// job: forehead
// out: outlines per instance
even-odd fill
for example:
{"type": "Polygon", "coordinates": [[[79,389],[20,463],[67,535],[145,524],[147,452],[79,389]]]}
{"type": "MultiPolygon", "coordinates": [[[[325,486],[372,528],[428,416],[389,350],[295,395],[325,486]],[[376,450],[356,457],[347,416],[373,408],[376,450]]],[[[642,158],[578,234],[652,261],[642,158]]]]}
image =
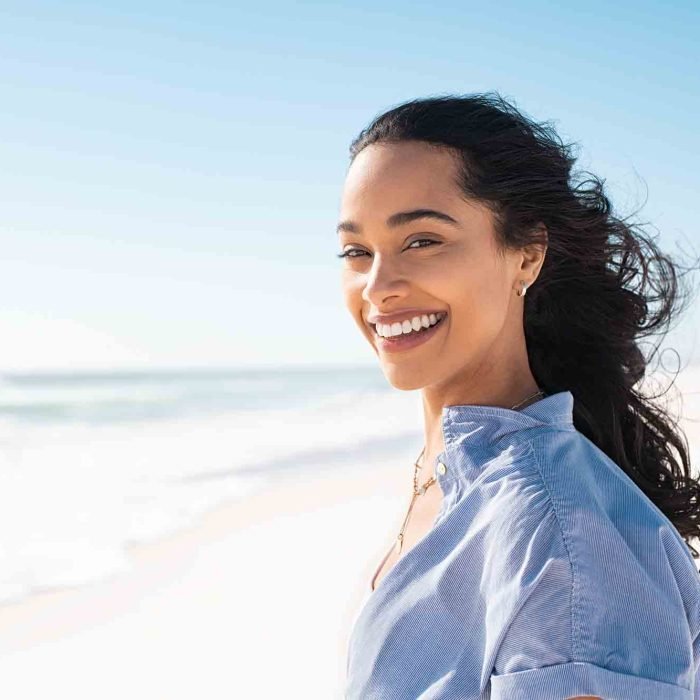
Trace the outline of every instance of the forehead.
{"type": "Polygon", "coordinates": [[[344,182],[341,205],[342,217],[358,216],[360,211],[371,211],[377,214],[418,206],[430,206],[436,208],[454,203],[462,197],[456,181],[458,169],[458,160],[455,154],[448,149],[417,141],[411,141],[392,144],[374,144],[363,149],[350,165],[344,182]]]}

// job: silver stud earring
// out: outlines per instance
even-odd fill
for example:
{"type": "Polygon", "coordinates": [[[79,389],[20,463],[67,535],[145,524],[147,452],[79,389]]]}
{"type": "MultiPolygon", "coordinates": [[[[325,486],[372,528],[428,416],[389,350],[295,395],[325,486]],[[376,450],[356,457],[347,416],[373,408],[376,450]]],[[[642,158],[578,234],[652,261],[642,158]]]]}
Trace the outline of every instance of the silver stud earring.
{"type": "Polygon", "coordinates": [[[522,286],[522,291],[520,292],[515,292],[521,297],[525,296],[527,288],[527,283],[524,281],[519,282],[522,286]]]}

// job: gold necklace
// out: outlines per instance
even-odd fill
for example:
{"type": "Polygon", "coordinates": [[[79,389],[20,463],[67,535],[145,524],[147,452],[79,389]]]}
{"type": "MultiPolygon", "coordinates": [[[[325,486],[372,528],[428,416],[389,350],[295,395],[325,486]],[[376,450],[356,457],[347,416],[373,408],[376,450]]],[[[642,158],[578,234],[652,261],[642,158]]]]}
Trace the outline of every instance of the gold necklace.
{"type": "MultiPolygon", "coordinates": [[[[386,554],[375,571],[371,581],[371,591],[375,590],[375,583],[377,576],[393,550],[395,549],[398,556],[402,551],[405,529],[407,525],[415,502],[418,496],[423,495],[435,483],[436,479],[435,475],[432,476],[418,489],[418,472],[422,467],[417,461],[424,455],[425,449],[425,445],[414,464],[413,490],[407,512],[395,542],[386,554]]],[[[514,410],[521,406],[532,399],[540,396],[544,396],[544,392],[539,391],[512,407],[510,410],[514,410]]]]}

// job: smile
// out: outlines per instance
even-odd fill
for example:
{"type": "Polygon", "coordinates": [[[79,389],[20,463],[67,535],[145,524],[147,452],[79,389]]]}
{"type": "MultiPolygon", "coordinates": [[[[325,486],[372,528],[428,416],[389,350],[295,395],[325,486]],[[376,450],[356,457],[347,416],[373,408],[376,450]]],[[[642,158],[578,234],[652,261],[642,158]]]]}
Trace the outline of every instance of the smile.
{"type": "Polygon", "coordinates": [[[407,333],[389,337],[383,337],[376,332],[376,326],[373,334],[375,342],[378,348],[386,352],[396,352],[410,349],[426,342],[436,334],[444,324],[447,314],[445,313],[435,324],[417,331],[413,330],[407,333]]]}

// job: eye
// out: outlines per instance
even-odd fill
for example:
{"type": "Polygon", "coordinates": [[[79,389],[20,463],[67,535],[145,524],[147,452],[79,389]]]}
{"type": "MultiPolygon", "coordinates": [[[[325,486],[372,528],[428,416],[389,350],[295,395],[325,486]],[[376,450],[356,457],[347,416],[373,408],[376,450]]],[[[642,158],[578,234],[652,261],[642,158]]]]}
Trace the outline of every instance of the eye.
{"type": "MultiPolygon", "coordinates": [[[[434,241],[430,239],[417,239],[411,243],[408,247],[410,248],[412,247],[414,243],[418,243],[425,242],[431,244],[437,244],[437,241],[434,241]]],[[[419,246],[421,248],[426,247],[428,246],[419,246]]]]}
{"type": "Polygon", "coordinates": [[[352,258],[361,257],[361,255],[351,255],[351,253],[359,252],[362,255],[365,251],[353,248],[351,248],[341,253],[335,255],[339,258],[345,258],[347,257],[352,258]]]}
{"type": "MultiPolygon", "coordinates": [[[[360,249],[354,248],[349,248],[342,253],[335,255],[339,258],[345,258],[347,257],[352,258],[363,257],[361,256],[367,252],[360,249]],[[360,253],[357,255],[352,253],[360,253]]],[[[430,239],[417,239],[410,244],[409,244],[408,248],[412,248],[414,243],[419,243],[438,244],[438,242],[430,239]]],[[[430,246],[419,246],[416,248],[414,247],[413,249],[428,247],[430,246]]]]}

